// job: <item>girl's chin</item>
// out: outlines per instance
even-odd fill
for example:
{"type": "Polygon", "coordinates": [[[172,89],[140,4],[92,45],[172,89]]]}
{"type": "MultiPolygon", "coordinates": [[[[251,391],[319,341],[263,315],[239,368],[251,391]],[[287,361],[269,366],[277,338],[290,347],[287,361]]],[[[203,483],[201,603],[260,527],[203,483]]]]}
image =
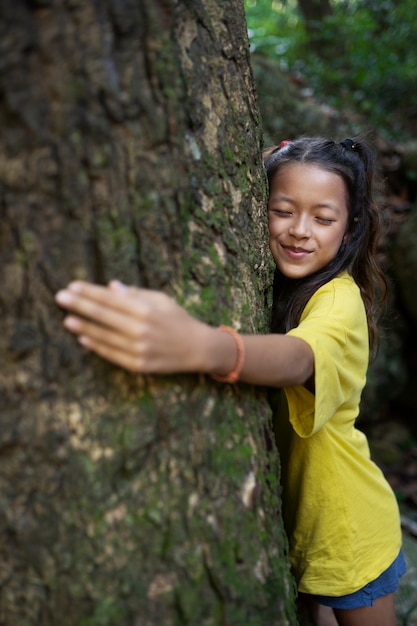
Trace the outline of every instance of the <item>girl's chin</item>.
{"type": "Polygon", "coordinates": [[[309,275],[313,273],[313,271],[311,271],[307,268],[303,267],[295,267],[288,264],[282,263],[277,263],[277,266],[282,275],[288,278],[293,279],[297,279],[304,278],[309,275]]]}

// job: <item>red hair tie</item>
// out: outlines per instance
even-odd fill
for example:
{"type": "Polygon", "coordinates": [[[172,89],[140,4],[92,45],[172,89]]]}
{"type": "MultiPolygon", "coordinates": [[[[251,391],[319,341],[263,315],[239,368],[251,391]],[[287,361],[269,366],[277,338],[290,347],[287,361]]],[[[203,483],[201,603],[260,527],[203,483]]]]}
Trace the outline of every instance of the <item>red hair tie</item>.
{"type": "Polygon", "coordinates": [[[279,147],[279,148],[283,148],[286,145],[290,143],[290,140],[284,140],[280,142],[279,147]]]}

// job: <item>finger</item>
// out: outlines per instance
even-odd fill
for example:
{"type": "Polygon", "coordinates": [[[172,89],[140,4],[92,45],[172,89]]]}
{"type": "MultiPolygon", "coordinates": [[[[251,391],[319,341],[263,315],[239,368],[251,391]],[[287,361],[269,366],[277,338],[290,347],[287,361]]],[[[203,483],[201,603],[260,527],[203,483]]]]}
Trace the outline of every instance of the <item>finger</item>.
{"type": "Polygon", "coordinates": [[[143,343],[138,338],[144,334],[141,333],[139,324],[136,325],[134,338],[128,334],[121,334],[119,327],[114,331],[110,328],[98,325],[82,318],[75,317],[71,315],[65,318],[64,323],[65,328],[74,334],[90,339],[97,343],[103,343],[110,347],[133,355],[141,353],[143,343]]]}
{"type": "Polygon", "coordinates": [[[81,318],[70,316],[64,319],[64,324],[66,328],[78,336],[79,343],[96,354],[115,364],[134,372],[141,372],[145,371],[143,366],[144,360],[143,356],[144,350],[141,342],[134,341],[129,337],[124,337],[118,332],[114,332],[104,327],[89,322],[81,318]]]}
{"type": "MultiPolygon", "coordinates": [[[[142,327],[140,315],[135,310],[135,317],[121,311],[108,306],[107,304],[101,304],[71,292],[63,290],[56,295],[56,302],[75,315],[80,329],[82,324],[86,324],[88,320],[103,327],[107,327],[116,331],[122,335],[126,335],[133,338],[140,332],[142,327]],[[82,321],[79,316],[87,319],[82,321]]],[[[76,331],[76,322],[72,321],[72,328],[67,328],[72,331],[80,333],[82,330],[76,331]]]]}
{"type": "Polygon", "coordinates": [[[79,343],[84,347],[110,362],[132,372],[139,373],[145,373],[143,365],[143,360],[136,355],[134,355],[127,353],[123,350],[119,350],[104,343],[99,342],[92,338],[81,335],[78,339],[79,343]]]}
{"type": "Polygon", "coordinates": [[[111,302],[115,307],[124,309],[130,306],[129,301],[134,299],[144,304],[159,305],[164,305],[170,302],[171,298],[164,293],[159,291],[131,286],[126,285],[117,280],[112,280],[107,287],[81,281],[74,281],[68,285],[67,290],[102,304],[109,304],[109,289],[111,292],[111,302]]]}
{"type": "Polygon", "coordinates": [[[56,302],[65,308],[69,308],[73,306],[75,301],[74,296],[82,297],[105,307],[119,310],[130,313],[137,313],[145,315],[149,313],[156,307],[160,309],[165,309],[171,305],[172,307],[172,299],[164,293],[147,289],[132,287],[128,287],[118,281],[113,281],[107,286],[102,286],[89,283],[82,281],[76,281],[69,284],[67,288],[58,292],[55,296],[56,302]]]}
{"type": "Polygon", "coordinates": [[[117,303],[121,300],[123,301],[126,297],[126,293],[122,297],[122,292],[120,289],[109,297],[109,291],[108,287],[93,284],[81,281],[76,281],[71,283],[64,289],[59,291],[55,296],[56,302],[65,308],[72,308],[80,305],[82,300],[101,305],[108,308],[118,308],[117,303]]]}
{"type": "MultiPolygon", "coordinates": [[[[118,293],[120,295],[124,294],[129,296],[130,304],[134,301],[140,301],[143,305],[152,307],[160,310],[164,310],[172,306],[174,300],[169,296],[163,292],[154,290],[128,286],[116,280],[109,282],[109,288],[114,294],[118,293]]],[[[123,299],[123,303],[127,301],[123,299]]]]}

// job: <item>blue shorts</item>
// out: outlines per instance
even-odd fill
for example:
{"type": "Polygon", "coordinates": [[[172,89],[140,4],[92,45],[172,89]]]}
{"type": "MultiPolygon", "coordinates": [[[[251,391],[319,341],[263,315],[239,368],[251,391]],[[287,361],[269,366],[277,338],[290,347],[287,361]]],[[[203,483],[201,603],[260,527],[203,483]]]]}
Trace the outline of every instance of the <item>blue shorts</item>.
{"type": "Polygon", "coordinates": [[[397,590],[399,583],[399,578],[406,572],[406,565],[404,557],[403,550],[401,549],[398,556],[387,570],[386,570],[376,579],[357,591],[353,593],[338,597],[326,596],[312,596],[320,604],[338,609],[348,609],[359,608],[365,606],[372,606],[375,600],[385,595],[393,593],[397,590]]]}

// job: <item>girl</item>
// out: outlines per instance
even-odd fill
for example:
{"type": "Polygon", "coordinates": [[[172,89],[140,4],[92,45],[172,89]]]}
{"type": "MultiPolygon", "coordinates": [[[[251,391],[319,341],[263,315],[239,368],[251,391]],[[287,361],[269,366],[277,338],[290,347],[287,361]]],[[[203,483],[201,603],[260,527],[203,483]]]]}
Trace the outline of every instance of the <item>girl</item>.
{"type": "Polygon", "coordinates": [[[300,595],[308,602],[317,625],[324,626],[395,626],[394,593],[405,570],[398,509],[393,492],[370,457],[366,437],[354,427],[367,369],[369,350],[376,347],[376,303],[382,279],[374,260],[380,220],[372,195],[374,164],[371,150],[363,141],[347,139],[339,144],[328,139],[303,139],[287,142],[267,152],[265,164],[270,188],[268,211],[271,252],[277,265],[273,317],[274,335],[241,336],[229,327],[213,328],[195,319],[164,293],[124,286],[115,280],[105,287],[75,281],[56,295],[57,303],[71,312],[64,323],[82,345],[123,368],[142,373],[203,372],[230,383],[239,380],[283,389],[274,404],[276,437],[281,457],[284,520],[289,539],[291,560],[300,595]]]}

